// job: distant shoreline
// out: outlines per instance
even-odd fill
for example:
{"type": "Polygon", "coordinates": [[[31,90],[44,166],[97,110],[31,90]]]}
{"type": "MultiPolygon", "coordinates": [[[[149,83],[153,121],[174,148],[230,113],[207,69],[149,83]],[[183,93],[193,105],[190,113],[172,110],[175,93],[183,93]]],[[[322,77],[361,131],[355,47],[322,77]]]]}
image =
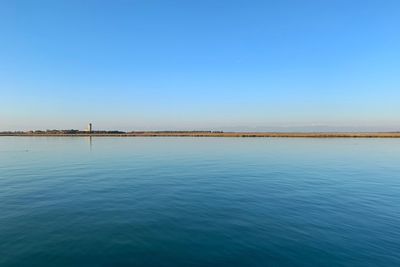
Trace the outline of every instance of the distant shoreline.
{"type": "Polygon", "coordinates": [[[400,132],[326,132],[289,132],[285,133],[281,132],[132,132],[130,133],[79,133],[75,134],[55,133],[0,133],[0,137],[3,136],[37,137],[248,137],[258,137],[281,138],[400,138],[400,132]]]}

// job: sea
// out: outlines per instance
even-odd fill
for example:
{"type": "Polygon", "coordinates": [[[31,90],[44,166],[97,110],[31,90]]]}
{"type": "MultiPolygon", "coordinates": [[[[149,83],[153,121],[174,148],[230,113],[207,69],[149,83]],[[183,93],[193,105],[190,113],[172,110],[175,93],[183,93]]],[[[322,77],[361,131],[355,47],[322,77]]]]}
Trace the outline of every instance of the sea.
{"type": "Polygon", "coordinates": [[[174,266],[400,266],[400,139],[379,138],[261,138],[183,137],[0,137],[0,267],[49,266],[174,266]]]}

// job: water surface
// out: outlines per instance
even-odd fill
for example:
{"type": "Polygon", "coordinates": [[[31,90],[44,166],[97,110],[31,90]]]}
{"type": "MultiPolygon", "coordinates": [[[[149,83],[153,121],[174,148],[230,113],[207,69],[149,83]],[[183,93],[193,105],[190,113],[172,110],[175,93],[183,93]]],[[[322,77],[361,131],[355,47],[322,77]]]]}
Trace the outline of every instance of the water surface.
{"type": "Polygon", "coordinates": [[[0,266],[235,266],[400,266],[400,139],[305,139],[237,138],[165,138],[63,137],[0,137],[0,266]]]}

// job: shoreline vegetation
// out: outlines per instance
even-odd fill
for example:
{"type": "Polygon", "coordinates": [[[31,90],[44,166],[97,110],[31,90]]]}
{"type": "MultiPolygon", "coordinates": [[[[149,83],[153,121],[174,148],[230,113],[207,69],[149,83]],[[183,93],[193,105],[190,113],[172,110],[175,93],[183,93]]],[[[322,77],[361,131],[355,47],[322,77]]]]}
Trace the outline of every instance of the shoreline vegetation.
{"type": "Polygon", "coordinates": [[[117,131],[91,131],[93,132],[74,130],[47,130],[45,131],[12,131],[0,132],[0,136],[23,136],[54,137],[82,137],[86,136],[99,137],[261,137],[294,138],[400,138],[400,132],[234,132],[212,131],[133,131],[129,132],[117,131]]]}

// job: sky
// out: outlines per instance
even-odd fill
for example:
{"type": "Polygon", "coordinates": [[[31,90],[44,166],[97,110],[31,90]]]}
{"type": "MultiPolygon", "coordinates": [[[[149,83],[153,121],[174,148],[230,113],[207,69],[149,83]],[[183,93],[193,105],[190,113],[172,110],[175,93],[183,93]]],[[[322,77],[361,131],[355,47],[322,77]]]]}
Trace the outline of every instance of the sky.
{"type": "Polygon", "coordinates": [[[195,0],[191,1],[153,0],[111,0],[107,1],[75,0],[59,1],[0,0],[0,131],[42,129],[83,129],[91,121],[95,130],[213,130],[236,131],[400,131],[400,1],[382,0],[195,0]]]}

